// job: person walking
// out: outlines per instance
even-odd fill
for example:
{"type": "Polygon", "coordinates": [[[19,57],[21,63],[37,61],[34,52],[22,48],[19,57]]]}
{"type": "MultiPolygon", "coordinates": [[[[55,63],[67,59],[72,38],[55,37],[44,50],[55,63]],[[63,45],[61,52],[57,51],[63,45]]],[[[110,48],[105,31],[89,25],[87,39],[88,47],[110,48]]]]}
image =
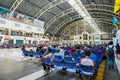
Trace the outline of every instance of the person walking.
{"type": "Polygon", "coordinates": [[[117,48],[113,46],[113,41],[110,41],[108,44],[107,48],[106,49],[107,61],[108,66],[109,70],[112,69],[114,69],[115,57],[116,49],[117,48]]]}

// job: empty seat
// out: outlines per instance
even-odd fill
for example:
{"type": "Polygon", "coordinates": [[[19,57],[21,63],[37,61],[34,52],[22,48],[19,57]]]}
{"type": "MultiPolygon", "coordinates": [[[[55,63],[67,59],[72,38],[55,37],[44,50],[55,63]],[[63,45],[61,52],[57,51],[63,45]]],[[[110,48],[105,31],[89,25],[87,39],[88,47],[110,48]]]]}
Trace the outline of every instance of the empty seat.
{"type": "Polygon", "coordinates": [[[40,57],[41,58],[42,57],[42,53],[40,51],[36,51],[36,57],[40,57]]]}
{"type": "Polygon", "coordinates": [[[53,63],[55,68],[58,69],[62,70],[64,67],[64,65],[62,61],[54,61],[53,63]]]}
{"type": "Polygon", "coordinates": [[[90,66],[80,65],[80,74],[83,74],[87,76],[93,76],[95,72],[95,71],[94,67],[90,66]]]}
{"type": "Polygon", "coordinates": [[[72,57],[64,57],[64,62],[72,63],[73,61],[72,57]]]}
{"type": "Polygon", "coordinates": [[[54,60],[57,61],[63,61],[62,56],[54,55],[54,60]]]}
{"type": "Polygon", "coordinates": [[[80,63],[79,62],[81,58],[79,57],[75,58],[74,57],[74,62],[76,63],[80,63]]]}
{"type": "Polygon", "coordinates": [[[65,62],[65,65],[66,71],[72,72],[76,72],[77,68],[76,63],[71,62],[73,63],[65,62]]]}

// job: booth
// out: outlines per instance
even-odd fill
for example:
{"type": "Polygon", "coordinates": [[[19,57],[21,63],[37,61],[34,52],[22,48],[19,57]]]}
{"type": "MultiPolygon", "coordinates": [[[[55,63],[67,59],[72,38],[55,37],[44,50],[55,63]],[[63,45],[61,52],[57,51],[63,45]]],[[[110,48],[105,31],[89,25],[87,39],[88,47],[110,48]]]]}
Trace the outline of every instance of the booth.
{"type": "Polygon", "coordinates": [[[25,44],[25,37],[23,36],[11,36],[12,41],[13,39],[13,44],[25,44]]]}

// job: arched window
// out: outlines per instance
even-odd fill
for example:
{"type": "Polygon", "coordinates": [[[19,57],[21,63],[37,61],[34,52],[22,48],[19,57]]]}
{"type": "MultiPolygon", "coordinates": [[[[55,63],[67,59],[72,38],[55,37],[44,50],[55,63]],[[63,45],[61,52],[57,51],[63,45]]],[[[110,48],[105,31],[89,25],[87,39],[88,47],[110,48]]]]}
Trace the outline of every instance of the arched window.
{"type": "Polygon", "coordinates": [[[88,40],[88,35],[87,34],[83,34],[83,38],[84,40],[88,40]]]}

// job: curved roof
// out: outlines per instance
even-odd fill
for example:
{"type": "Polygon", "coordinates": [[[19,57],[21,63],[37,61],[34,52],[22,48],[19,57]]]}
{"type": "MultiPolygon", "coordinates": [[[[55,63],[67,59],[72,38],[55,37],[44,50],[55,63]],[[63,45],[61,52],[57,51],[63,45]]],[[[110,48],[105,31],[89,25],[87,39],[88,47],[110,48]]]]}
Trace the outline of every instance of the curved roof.
{"type": "MultiPolygon", "coordinates": [[[[0,6],[1,6],[5,7],[14,11],[14,10],[24,14],[35,18],[40,20],[45,21],[45,26],[44,26],[46,34],[47,33],[54,34],[59,35],[59,34],[65,27],[65,26],[74,22],[77,20],[78,20],[82,19],[75,10],[73,10],[73,7],[66,1],[68,0],[0,0],[0,6]],[[64,25],[62,24],[63,22],[64,24],[64,25]],[[77,18],[74,18],[75,17],[77,18]]],[[[101,21],[101,24],[106,25],[106,26],[111,27],[110,22],[112,25],[112,17],[115,16],[119,17],[113,13],[113,7],[115,2],[114,1],[116,0],[81,0],[83,4],[93,18],[98,18],[99,20],[102,19],[106,19],[103,21],[101,21]],[[107,20],[110,20],[109,23],[103,23],[107,20]]],[[[112,29],[110,27],[110,30],[109,31],[112,29]]]]}

